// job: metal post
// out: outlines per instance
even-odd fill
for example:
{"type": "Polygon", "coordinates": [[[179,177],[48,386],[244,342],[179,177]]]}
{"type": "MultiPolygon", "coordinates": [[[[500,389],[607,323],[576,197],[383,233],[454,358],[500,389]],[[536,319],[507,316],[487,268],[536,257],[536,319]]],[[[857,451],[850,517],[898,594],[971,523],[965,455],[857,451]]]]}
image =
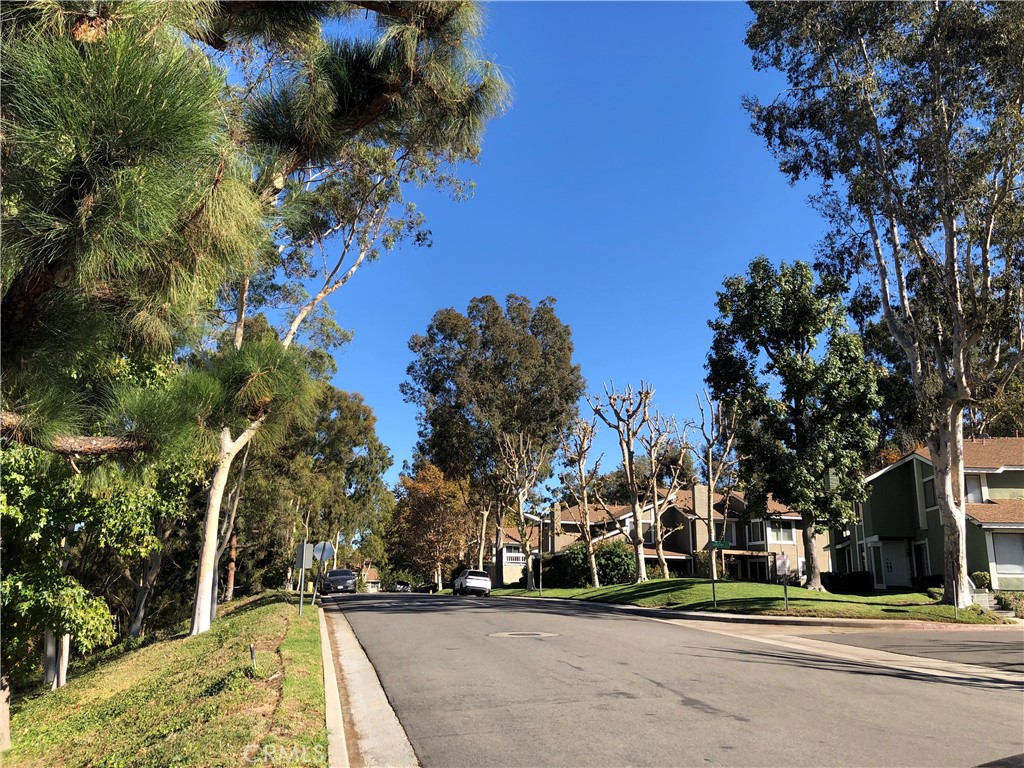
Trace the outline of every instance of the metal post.
{"type": "Polygon", "coordinates": [[[299,612],[299,616],[302,617],[304,595],[305,579],[305,568],[300,568],[299,591],[300,599],[299,612]]]}
{"type": "MultiPolygon", "coordinates": [[[[713,607],[717,610],[716,582],[716,569],[713,563],[712,565],[711,572],[711,579],[713,603],[713,607]]],[[[716,549],[711,549],[710,553],[713,558],[716,554],[716,549]]]]}
{"type": "Polygon", "coordinates": [[[539,573],[539,595],[542,596],[543,592],[543,554],[544,534],[543,515],[540,515],[539,522],[540,520],[539,553],[539,561],[538,565],[539,573]]]}

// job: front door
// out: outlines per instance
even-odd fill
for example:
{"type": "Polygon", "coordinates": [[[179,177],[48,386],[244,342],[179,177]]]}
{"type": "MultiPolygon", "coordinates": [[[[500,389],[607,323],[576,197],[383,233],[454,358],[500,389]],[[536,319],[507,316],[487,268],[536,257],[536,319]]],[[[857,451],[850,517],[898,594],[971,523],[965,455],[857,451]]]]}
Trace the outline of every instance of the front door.
{"type": "Polygon", "coordinates": [[[910,563],[907,554],[906,543],[901,541],[884,541],[882,545],[882,560],[884,579],[886,587],[909,587],[911,583],[910,563]]]}

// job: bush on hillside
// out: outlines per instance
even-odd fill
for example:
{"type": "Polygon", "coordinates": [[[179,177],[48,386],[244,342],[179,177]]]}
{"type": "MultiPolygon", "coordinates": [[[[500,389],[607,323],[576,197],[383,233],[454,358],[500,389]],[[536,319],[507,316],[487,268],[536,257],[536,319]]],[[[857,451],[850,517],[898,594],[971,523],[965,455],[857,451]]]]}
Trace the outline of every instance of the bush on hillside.
{"type": "Polygon", "coordinates": [[[874,580],[872,574],[868,571],[855,571],[846,573],[821,572],[821,579],[822,585],[827,591],[838,594],[852,594],[869,593],[874,591],[874,580]]]}

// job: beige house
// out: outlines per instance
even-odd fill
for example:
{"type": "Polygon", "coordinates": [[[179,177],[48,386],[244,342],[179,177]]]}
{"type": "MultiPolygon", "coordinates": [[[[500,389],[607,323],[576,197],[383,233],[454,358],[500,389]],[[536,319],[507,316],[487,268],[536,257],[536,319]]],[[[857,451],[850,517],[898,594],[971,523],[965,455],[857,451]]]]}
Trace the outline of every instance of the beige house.
{"type": "MultiPolygon", "coordinates": [[[[733,578],[757,581],[778,581],[786,572],[793,582],[802,581],[806,576],[806,554],[803,542],[801,516],[769,497],[767,516],[745,520],[747,503],[742,492],[735,492],[729,495],[728,506],[722,494],[714,493],[712,503],[715,540],[728,542],[729,546],[722,550],[727,571],[733,578]]],[[[706,549],[708,545],[707,485],[698,484],[693,487],[690,505],[686,512],[693,520],[695,551],[706,549]]],[[[818,535],[815,550],[821,572],[831,570],[827,535],[818,535]]]]}

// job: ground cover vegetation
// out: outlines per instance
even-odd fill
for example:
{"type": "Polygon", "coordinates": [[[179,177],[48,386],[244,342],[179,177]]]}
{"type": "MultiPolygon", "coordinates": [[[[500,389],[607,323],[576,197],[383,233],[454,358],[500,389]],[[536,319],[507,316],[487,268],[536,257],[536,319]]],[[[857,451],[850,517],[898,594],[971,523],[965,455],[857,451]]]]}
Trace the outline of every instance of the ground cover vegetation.
{"type": "Polygon", "coordinates": [[[299,619],[294,598],[270,592],[234,602],[203,637],[187,640],[187,621],[180,624],[179,633],[111,648],[81,667],[72,667],[73,679],[58,692],[25,696],[15,703],[12,715],[13,748],[3,755],[6,767],[104,765],[163,766],[176,765],[234,766],[252,763],[283,764],[290,754],[305,764],[326,765],[323,676],[317,611],[308,611],[299,619]],[[250,644],[255,645],[255,669],[251,664],[250,644]]]}

